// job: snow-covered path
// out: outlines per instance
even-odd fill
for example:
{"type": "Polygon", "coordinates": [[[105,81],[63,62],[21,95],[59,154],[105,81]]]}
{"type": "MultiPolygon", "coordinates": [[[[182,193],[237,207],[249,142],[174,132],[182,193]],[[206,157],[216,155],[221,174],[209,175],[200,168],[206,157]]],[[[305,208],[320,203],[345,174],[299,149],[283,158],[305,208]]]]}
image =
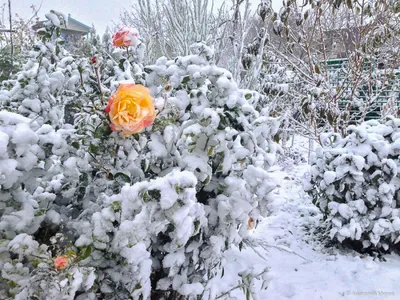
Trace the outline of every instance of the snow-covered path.
{"type": "MultiPolygon", "coordinates": [[[[282,171],[278,166],[272,170],[273,176],[277,181],[278,187],[274,192],[274,199],[270,206],[271,216],[262,221],[255,230],[254,237],[264,240],[267,244],[287,247],[305,259],[293,254],[274,248],[268,250],[257,248],[258,255],[252,248],[231,250],[227,255],[228,261],[224,277],[216,282],[220,291],[226,291],[238,284],[238,278],[228,276],[236,270],[248,272],[254,269],[254,274],[258,274],[267,267],[270,267],[268,274],[270,281],[268,288],[260,292],[261,282],[256,282],[254,291],[258,291],[258,300],[266,300],[293,299],[297,300],[322,299],[334,300],[339,299],[400,299],[400,257],[396,255],[385,255],[386,262],[375,260],[370,256],[363,257],[358,253],[325,247],[316,237],[313,232],[320,223],[321,214],[301,188],[301,178],[307,168],[306,163],[288,171],[282,171]],[[266,260],[259,257],[264,256],[266,260]]],[[[238,289],[230,293],[226,299],[247,299],[242,291],[238,289]]]]}

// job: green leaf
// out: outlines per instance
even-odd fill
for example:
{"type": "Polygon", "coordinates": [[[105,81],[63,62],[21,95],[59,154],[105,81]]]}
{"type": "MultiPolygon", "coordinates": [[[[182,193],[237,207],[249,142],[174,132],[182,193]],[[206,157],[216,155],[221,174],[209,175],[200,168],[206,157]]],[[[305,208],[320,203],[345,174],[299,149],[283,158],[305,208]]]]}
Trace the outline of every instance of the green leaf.
{"type": "Polygon", "coordinates": [[[214,155],[214,151],[215,147],[214,146],[210,146],[207,151],[207,156],[209,156],[210,157],[214,155]]]}
{"type": "Polygon", "coordinates": [[[142,287],[140,283],[137,283],[135,287],[135,290],[141,289],[142,287]]]}
{"type": "Polygon", "coordinates": [[[175,190],[177,194],[180,194],[185,190],[183,189],[180,187],[178,186],[180,185],[175,185],[175,190]]]}
{"type": "Polygon", "coordinates": [[[35,268],[37,268],[39,264],[40,263],[38,259],[36,259],[32,262],[32,266],[35,268]]]}
{"type": "Polygon", "coordinates": [[[124,173],[120,172],[119,172],[115,174],[114,175],[114,179],[121,178],[121,180],[127,183],[131,183],[131,179],[130,176],[124,173]]]}
{"type": "Polygon", "coordinates": [[[347,0],[346,3],[349,9],[353,9],[353,5],[351,0],[347,0]]]}
{"type": "Polygon", "coordinates": [[[111,204],[111,208],[112,208],[114,212],[118,212],[121,211],[121,206],[120,202],[116,201],[115,201],[111,204]]]}
{"type": "Polygon", "coordinates": [[[39,36],[46,36],[47,34],[48,33],[44,30],[39,30],[35,33],[39,36]]]}
{"type": "Polygon", "coordinates": [[[90,144],[88,148],[89,152],[93,153],[91,154],[96,154],[98,152],[99,148],[100,147],[91,143],[90,144]]]}
{"type": "Polygon", "coordinates": [[[200,221],[196,220],[194,223],[195,227],[194,234],[197,234],[200,227],[200,221]]]}
{"type": "Polygon", "coordinates": [[[14,281],[10,280],[12,281],[8,281],[8,284],[11,289],[15,288],[16,286],[17,288],[17,285],[14,281]]]}
{"type": "Polygon", "coordinates": [[[80,147],[80,146],[79,142],[75,141],[74,143],[73,141],[71,145],[76,149],[79,149],[80,147]]]}
{"type": "Polygon", "coordinates": [[[149,161],[146,159],[145,159],[141,161],[141,166],[143,171],[146,172],[148,170],[149,166],[149,161]]]}
{"type": "Polygon", "coordinates": [[[207,185],[210,183],[211,179],[210,175],[209,177],[208,175],[204,181],[202,181],[202,184],[207,185]]]}
{"type": "Polygon", "coordinates": [[[318,64],[316,64],[315,67],[315,71],[317,74],[321,74],[320,68],[318,64]]]}
{"type": "Polygon", "coordinates": [[[108,123],[103,123],[103,124],[97,127],[95,131],[94,136],[96,138],[102,138],[108,136],[112,133],[110,126],[108,123]]]}
{"type": "Polygon", "coordinates": [[[249,93],[245,95],[245,99],[248,100],[252,98],[252,94],[250,93],[249,93]]]}
{"type": "Polygon", "coordinates": [[[35,213],[35,216],[41,216],[45,214],[47,212],[46,209],[41,209],[35,213]]]}
{"type": "Polygon", "coordinates": [[[161,194],[159,190],[155,189],[156,190],[150,190],[148,191],[149,197],[150,195],[153,199],[157,200],[160,200],[161,196],[161,194]]]}
{"type": "Polygon", "coordinates": [[[82,249],[79,253],[79,256],[81,260],[83,260],[89,257],[92,251],[92,247],[90,246],[85,247],[83,250],[82,249]]]}
{"type": "Polygon", "coordinates": [[[119,68],[124,71],[124,63],[126,59],[124,58],[122,59],[120,59],[119,64],[119,68]]]}
{"type": "Polygon", "coordinates": [[[185,76],[182,80],[181,84],[187,84],[190,80],[190,76],[185,76]]]}
{"type": "Polygon", "coordinates": [[[309,15],[309,10],[307,10],[304,14],[304,20],[308,20],[307,19],[309,15]]]}
{"type": "Polygon", "coordinates": [[[246,290],[246,300],[250,300],[251,299],[251,295],[250,290],[248,287],[246,290]]]}
{"type": "Polygon", "coordinates": [[[309,105],[307,102],[302,105],[302,109],[305,114],[307,114],[311,111],[309,109],[309,105]]]}
{"type": "Polygon", "coordinates": [[[339,8],[342,2],[342,0],[335,0],[334,4],[334,8],[339,8]]]}

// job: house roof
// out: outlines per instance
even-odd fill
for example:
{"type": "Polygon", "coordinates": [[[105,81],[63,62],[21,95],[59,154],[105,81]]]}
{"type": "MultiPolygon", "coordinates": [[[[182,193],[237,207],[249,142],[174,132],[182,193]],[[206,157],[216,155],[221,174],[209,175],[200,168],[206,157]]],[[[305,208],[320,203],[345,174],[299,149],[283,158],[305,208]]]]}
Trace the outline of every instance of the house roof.
{"type": "MultiPolygon", "coordinates": [[[[89,31],[93,28],[92,27],[84,24],[75,19],[71,17],[71,14],[68,14],[68,23],[73,22],[85,28],[89,31]]],[[[67,27],[69,27],[68,25],[67,27]]]]}
{"type": "MultiPolygon", "coordinates": [[[[65,30],[78,32],[83,33],[88,33],[93,28],[71,17],[71,14],[68,14],[68,23],[66,27],[61,27],[61,30],[65,30]]],[[[31,27],[35,30],[39,30],[37,29],[43,28],[44,24],[45,21],[40,21],[33,26],[31,27]]]]}

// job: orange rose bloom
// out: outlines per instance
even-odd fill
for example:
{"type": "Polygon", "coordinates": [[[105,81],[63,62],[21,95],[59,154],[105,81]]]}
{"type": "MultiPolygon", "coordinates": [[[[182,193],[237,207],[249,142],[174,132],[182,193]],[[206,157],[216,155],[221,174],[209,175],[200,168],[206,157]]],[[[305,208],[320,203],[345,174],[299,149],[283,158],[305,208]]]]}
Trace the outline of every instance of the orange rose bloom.
{"type": "Polygon", "coordinates": [[[141,85],[136,85],[132,83],[121,83],[115,93],[109,98],[107,107],[106,107],[105,111],[110,117],[112,131],[122,131],[125,137],[126,136],[141,132],[145,128],[153,124],[156,114],[153,99],[150,95],[150,90],[141,85]]]}
{"type": "Polygon", "coordinates": [[[113,44],[116,47],[123,47],[136,46],[138,43],[138,32],[136,29],[125,26],[120,29],[112,36],[113,44]]]}
{"type": "Polygon", "coordinates": [[[64,256],[60,256],[56,258],[54,262],[54,265],[57,270],[62,270],[66,268],[68,264],[68,257],[64,256]]]}

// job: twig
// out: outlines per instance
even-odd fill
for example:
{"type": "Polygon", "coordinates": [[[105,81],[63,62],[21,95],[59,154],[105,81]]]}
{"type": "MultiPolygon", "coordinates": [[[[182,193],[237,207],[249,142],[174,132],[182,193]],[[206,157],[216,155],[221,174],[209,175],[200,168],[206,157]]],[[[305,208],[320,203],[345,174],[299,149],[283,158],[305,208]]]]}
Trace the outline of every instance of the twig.
{"type": "MultiPolygon", "coordinates": [[[[246,283],[243,283],[239,284],[233,287],[229,290],[226,292],[225,292],[214,299],[218,299],[224,297],[226,295],[227,295],[234,290],[238,289],[239,288],[245,287],[246,285],[246,283]]],[[[265,273],[269,271],[269,269],[264,269],[263,271],[258,274],[254,276],[253,277],[253,278],[257,278],[265,273]]]]}
{"type": "Polygon", "coordinates": [[[97,80],[97,82],[99,89],[101,100],[102,103],[103,101],[103,93],[101,83],[100,76],[99,67],[95,67],[95,72],[97,80]]]}
{"type": "Polygon", "coordinates": [[[258,246],[264,248],[266,251],[268,247],[269,248],[274,248],[288,253],[293,254],[303,259],[308,262],[312,262],[312,261],[306,258],[295,252],[289,248],[282,246],[277,245],[273,245],[266,243],[266,242],[259,239],[250,239],[248,238],[244,240],[244,242],[245,244],[250,246],[251,247],[256,247],[258,246]]]}

